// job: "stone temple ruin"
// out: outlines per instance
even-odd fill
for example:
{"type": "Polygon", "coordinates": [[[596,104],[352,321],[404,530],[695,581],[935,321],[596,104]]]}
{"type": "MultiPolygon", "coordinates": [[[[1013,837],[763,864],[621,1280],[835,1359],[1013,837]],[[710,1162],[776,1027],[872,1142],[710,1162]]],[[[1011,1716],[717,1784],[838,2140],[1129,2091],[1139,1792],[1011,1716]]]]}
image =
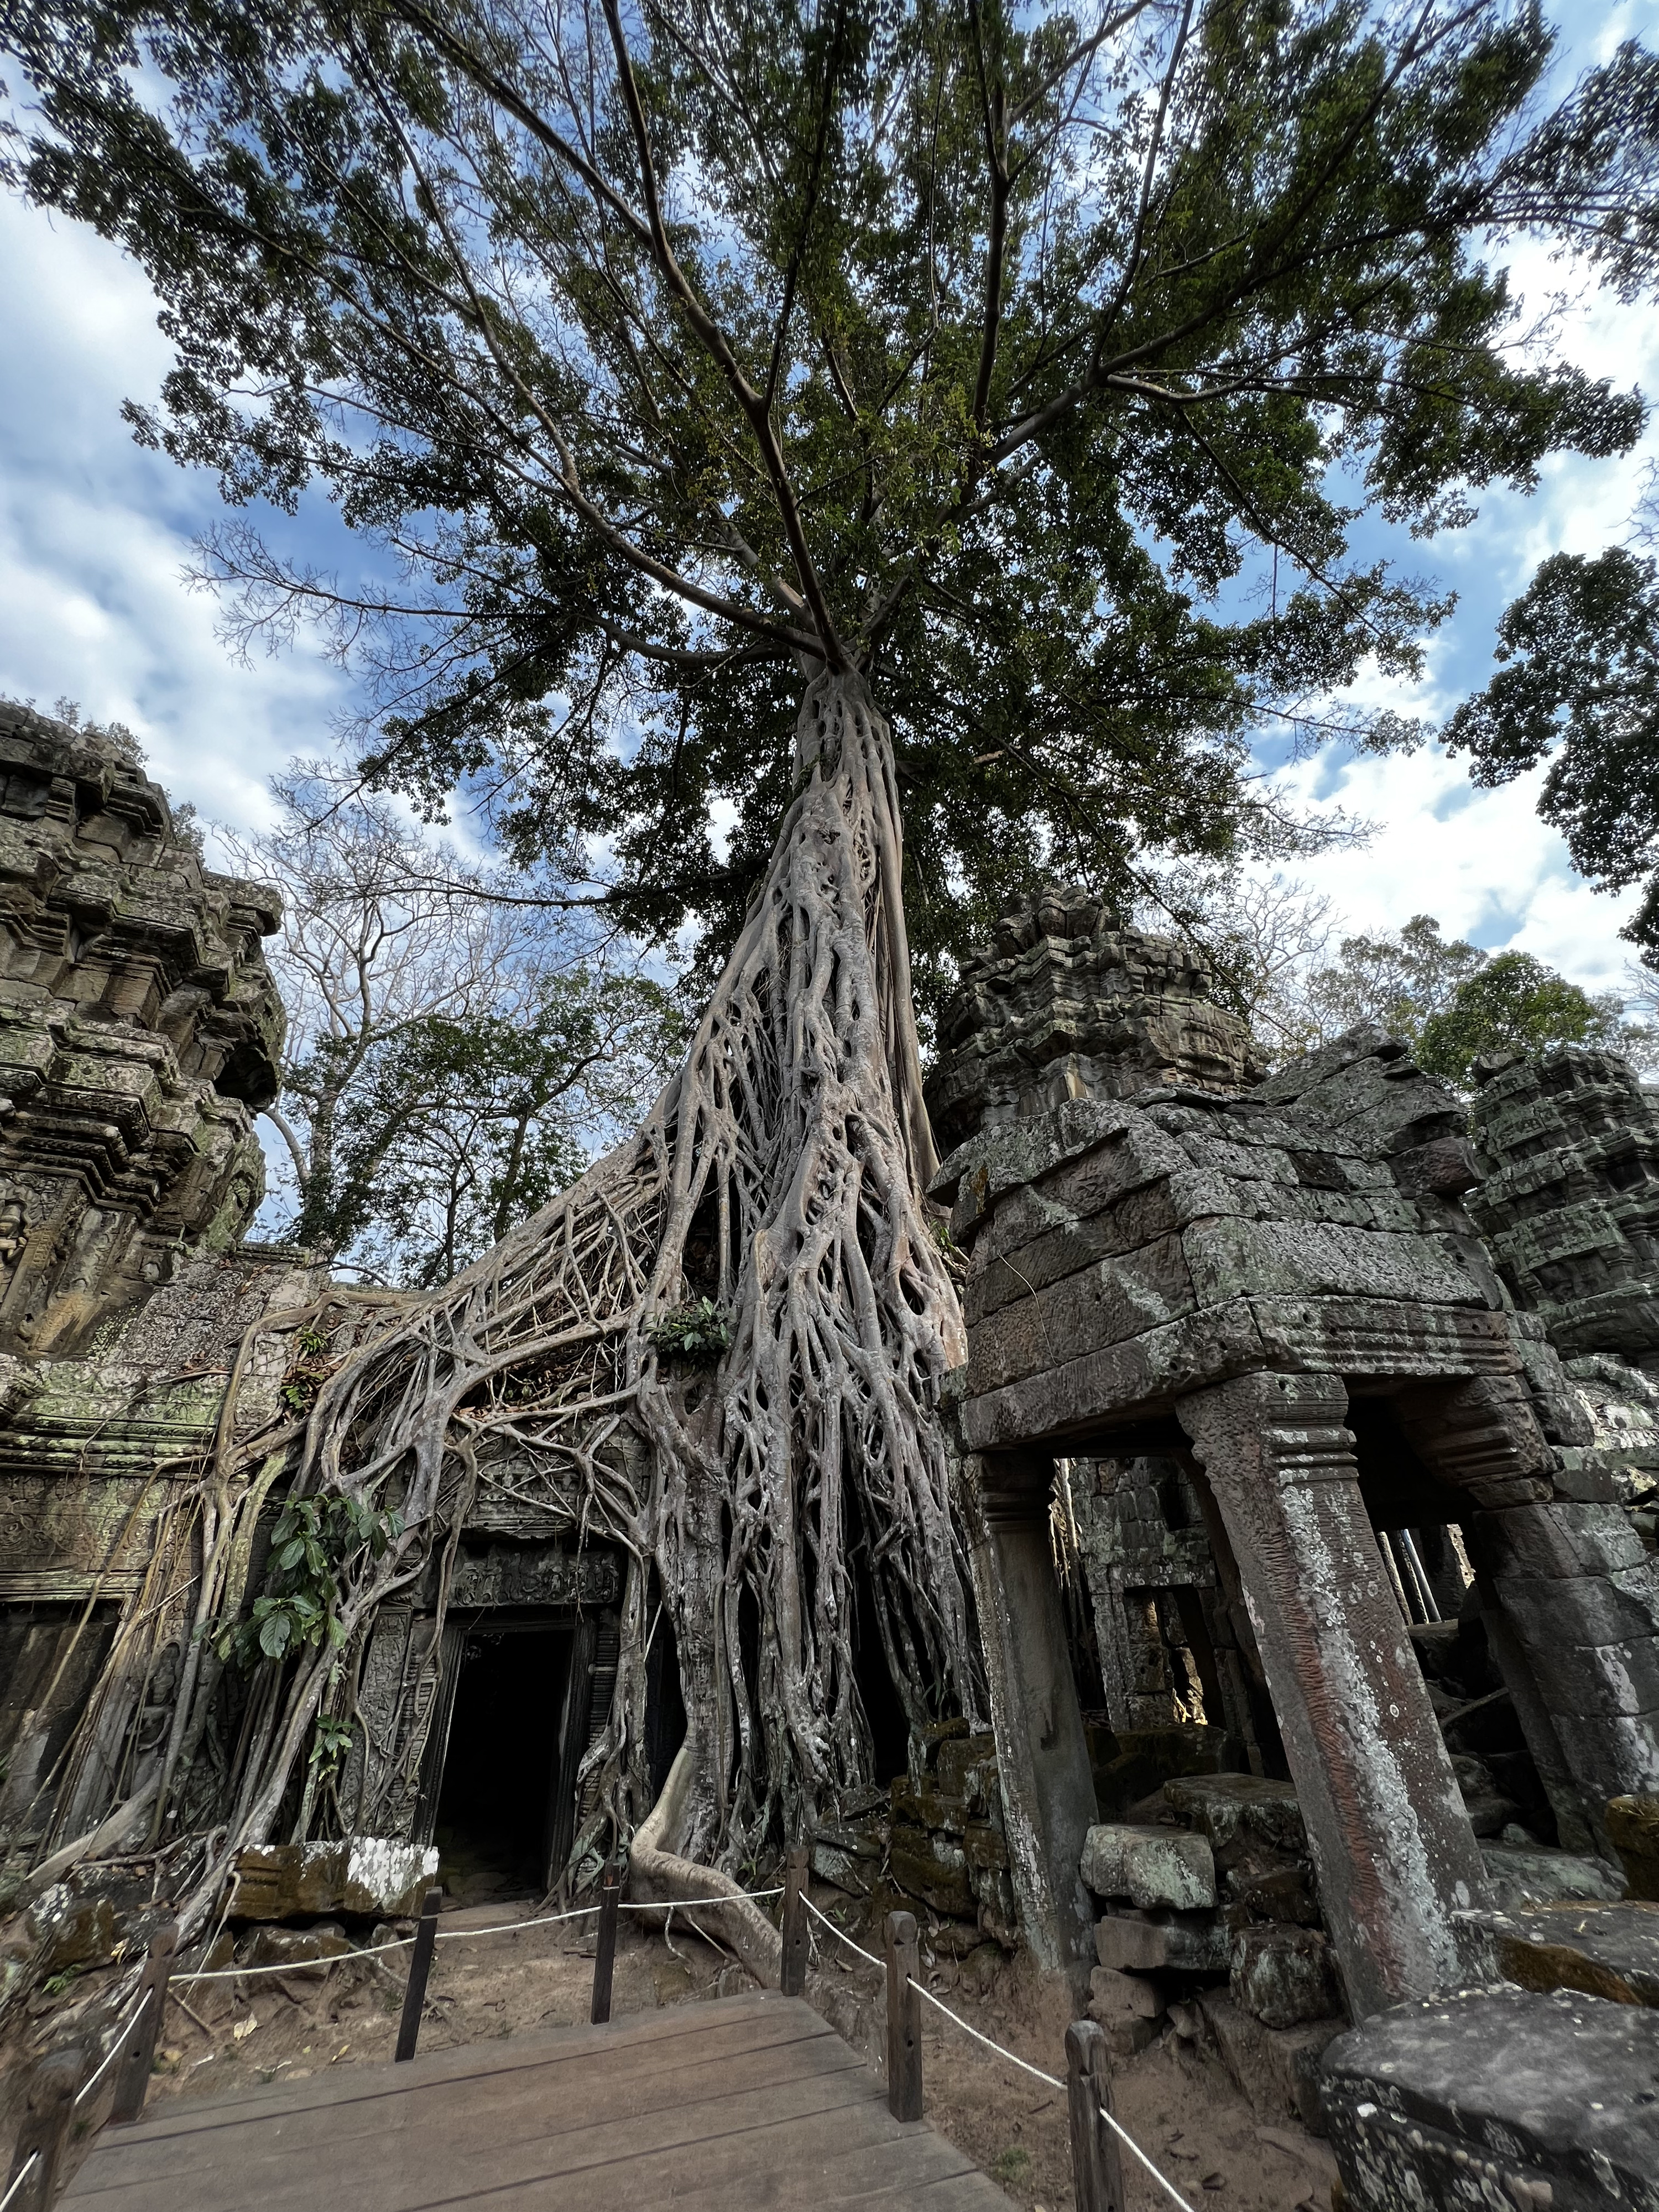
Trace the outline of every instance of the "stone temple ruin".
{"type": "MultiPolygon", "coordinates": [[[[1210,2039],[1261,2109],[1330,2130],[1353,2204],[1659,2205],[1651,2112],[1659,2081],[1659,1114],[1621,1060],[1575,1047],[1487,1069],[1468,1110],[1384,1034],[1358,1033],[1267,1077],[1194,956],[1057,890],[965,965],[927,1094],[944,1163],[933,1186],[963,1256],[968,1355],[948,1397],[994,1728],[947,1722],[915,1743],[872,1713],[887,1774],[813,1837],[817,1876],[856,1894],[923,1900],[957,1951],[1020,1942],[1086,1998],[1123,2054],[1162,2032],[1210,2039]]],[[[15,1932],[0,1964],[0,2004],[142,1929],[186,1839],[145,1821],[146,1789],[170,1762],[204,1830],[225,1819],[223,1747],[180,1735],[204,1470],[235,1463],[250,1533],[240,1592],[252,1601],[280,1505],[283,1454],[258,1449],[305,1384],[257,1328],[335,1295],[309,1255],[240,1242],[264,1187],[251,1116],[271,1097],[283,1016],[259,949],[278,918],[272,892],[205,871],[153,784],[108,744],[14,708],[0,712],[0,1838],[15,1932]]],[[[245,1852],[227,1908],[236,1957],[318,1956],[344,1925],[402,1911],[440,1854],[507,1853],[520,1881],[554,1885],[583,1831],[577,1766],[608,1711],[622,1632],[619,1559],[514,1492],[508,1468],[484,1484],[443,1561],[381,1607],[356,1657],[358,1727],[335,1786],[349,1836],[245,1852]]],[[[666,1777],[683,1725],[672,1669],[654,1645],[648,1715],[653,1780],[666,1777]]]]}

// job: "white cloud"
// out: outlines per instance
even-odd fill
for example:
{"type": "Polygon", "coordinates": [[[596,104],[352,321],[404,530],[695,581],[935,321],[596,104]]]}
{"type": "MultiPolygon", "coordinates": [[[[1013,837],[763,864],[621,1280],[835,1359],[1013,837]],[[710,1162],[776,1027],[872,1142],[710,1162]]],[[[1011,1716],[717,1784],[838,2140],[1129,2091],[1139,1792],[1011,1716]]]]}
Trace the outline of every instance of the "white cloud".
{"type": "Polygon", "coordinates": [[[125,720],[143,740],[155,776],[204,814],[249,827],[270,817],[265,778],[295,750],[324,750],[331,714],[345,697],[343,678],[304,653],[239,666],[215,635],[216,605],[181,580],[193,532],[219,509],[214,484],[137,447],[118,413],[123,398],[152,399],[171,359],[146,279],[112,247],[78,227],[0,199],[0,286],[8,302],[7,343],[0,351],[0,692],[48,707],[60,695],[77,700],[88,717],[125,720]]]}

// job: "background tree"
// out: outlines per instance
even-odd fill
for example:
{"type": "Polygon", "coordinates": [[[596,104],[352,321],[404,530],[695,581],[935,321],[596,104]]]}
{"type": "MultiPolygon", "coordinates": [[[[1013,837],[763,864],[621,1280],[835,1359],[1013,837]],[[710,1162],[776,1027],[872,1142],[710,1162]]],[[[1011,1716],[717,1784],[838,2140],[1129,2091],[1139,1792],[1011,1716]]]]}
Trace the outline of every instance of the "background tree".
{"type": "Polygon", "coordinates": [[[265,1116],[280,1139],[277,1187],[265,1205],[265,1225],[377,1280],[428,1287],[444,1281],[580,1174],[595,1146],[636,1124],[679,1052],[683,1026],[672,994],[651,978],[596,958],[592,936],[501,889],[499,878],[423,842],[387,803],[350,794],[322,771],[303,766],[277,782],[278,824],[252,839],[220,831],[239,869],[275,883],[283,894],[283,927],[267,954],[289,1012],[279,1099],[265,1116]]]}
{"type": "Polygon", "coordinates": [[[1594,998],[1529,954],[1510,950],[1487,959],[1458,984],[1449,1003],[1423,1021],[1415,1044],[1416,1057],[1425,1070],[1465,1091],[1473,1087],[1477,1060],[1508,1051],[1534,1054],[1554,1044],[1569,1042],[1624,1049],[1632,1041],[1646,1045],[1645,1031],[1637,1031],[1633,1041],[1621,1021],[1622,1002],[1616,993],[1594,998]]]}
{"type": "MultiPolygon", "coordinates": [[[[1492,955],[1465,940],[1447,939],[1435,917],[1419,914],[1397,932],[1344,937],[1334,961],[1314,956],[1285,962],[1272,981],[1270,1024],[1258,1024],[1257,1035],[1275,1060],[1321,1047],[1357,1025],[1377,1026],[1404,1040],[1425,1068],[1461,1089],[1472,1087],[1474,1060],[1484,1055],[1513,1049],[1534,1054],[1561,1042],[1607,1046],[1644,1066],[1653,1057],[1654,1030],[1650,1021],[1625,1019],[1625,1001],[1617,991],[1592,995],[1530,954],[1511,950],[1492,955]]],[[[1294,941],[1295,904],[1279,929],[1294,941]]]]}
{"type": "Polygon", "coordinates": [[[1638,945],[1644,958],[1659,961],[1659,563],[1626,548],[1614,547],[1593,558],[1564,553],[1548,557],[1499,622],[1494,657],[1500,665],[1486,686],[1456,709],[1444,732],[1448,750],[1469,752],[1473,781],[1487,787],[1506,784],[1548,760],[1537,804],[1540,816],[1564,834],[1575,867],[1600,889],[1617,892],[1647,878],[1644,897],[1622,933],[1638,945]]]}

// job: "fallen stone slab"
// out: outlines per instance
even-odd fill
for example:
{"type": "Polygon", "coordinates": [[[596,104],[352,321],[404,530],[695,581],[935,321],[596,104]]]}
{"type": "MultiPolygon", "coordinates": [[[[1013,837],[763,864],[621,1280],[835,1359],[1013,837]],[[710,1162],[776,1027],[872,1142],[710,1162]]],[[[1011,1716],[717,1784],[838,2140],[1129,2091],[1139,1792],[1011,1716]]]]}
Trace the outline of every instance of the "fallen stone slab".
{"type": "Polygon", "coordinates": [[[1620,2003],[1659,2007],[1659,1902],[1630,1900],[1620,1902],[1561,1902],[1523,1907],[1511,1913],[1478,1911],[1458,1915],[1459,1923],[1482,1943],[1489,1974],[1532,1990],[1576,1990],[1620,2003]]]}
{"type": "Polygon", "coordinates": [[[1555,1901],[1618,1901],[1624,1887],[1612,1869],[1600,1859],[1537,1846],[1530,1849],[1482,1840],[1480,1848],[1491,1904],[1498,1910],[1512,1911],[1527,1905],[1555,1901]]]}
{"type": "Polygon", "coordinates": [[[1540,1994],[1503,1984],[1392,2008],[1336,2039],[1325,2055],[1321,2100],[1351,2212],[1492,2212],[1505,2205],[1524,2212],[1659,2212],[1659,2013],[1577,1994],[1540,1994]]]}
{"type": "Polygon", "coordinates": [[[259,1925],[244,1947],[238,1963],[250,1967],[277,1966],[313,1972],[354,1948],[337,1922],[301,1930],[267,1923],[259,1925]]]}
{"type": "Polygon", "coordinates": [[[1286,2028],[1337,2014],[1342,2008],[1329,1943],[1322,1932],[1303,1926],[1268,1923],[1245,1927],[1233,1937],[1229,1986],[1233,2002],[1271,2028],[1286,2028]]]}
{"type": "Polygon", "coordinates": [[[1164,1996],[1156,1982],[1141,1976],[1098,1966],[1091,1972],[1090,2014],[1103,2024],[1120,2017],[1136,2017],[1156,2021],[1165,2010],[1164,1996]]]}
{"type": "Polygon", "coordinates": [[[1146,1911],[1119,1908],[1097,1922],[1095,1939],[1097,1955],[1103,1966],[1131,1972],[1165,1971],[1194,1974],[1224,1975],[1229,1972],[1232,1936],[1226,1919],[1219,1911],[1206,1912],[1146,1911]]]}
{"type": "Polygon", "coordinates": [[[1207,1909],[1217,1905],[1214,1863],[1208,1841],[1201,1835],[1177,1830],[1133,1826],[1127,1824],[1098,1824],[1087,1830],[1079,1868],[1085,1887],[1103,1898],[1127,1897],[1139,1908],[1207,1909]]]}
{"type": "Polygon", "coordinates": [[[1326,2048],[1346,2030],[1342,2020],[1330,2019],[1285,2029],[1273,2030],[1239,2008],[1223,1990],[1203,1992],[1198,2001],[1199,2009],[1225,2068],[1250,2105],[1258,2120],[1268,2124],[1291,2117],[1316,2134],[1323,2134],[1325,2124],[1320,2092],[1320,2067],[1326,2048]]]}
{"type": "Polygon", "coordinates": [[[385,1838],[361,1837],[349,1843],[252,1847],[237,1855],[226,1911],[229,1918],[263,1921],[313,1918],[337,1911],[367,1917],[405,1917],[419,1911],[423,1894],[437,1872],[438,1849],[385,1838]]]}
{"type": "Polygon", "coordinates": [[[1226,1867],[1253,1841],[1296,1858],[1306,1854],[1306,1830],[1293,1787],[1288,1783],[1249,1775],[1220,1774],[1185,1777],[1165,1782],[1163,1793],[1166,1804],[1209,1841],[1217,1863],[1226,1867]]]}

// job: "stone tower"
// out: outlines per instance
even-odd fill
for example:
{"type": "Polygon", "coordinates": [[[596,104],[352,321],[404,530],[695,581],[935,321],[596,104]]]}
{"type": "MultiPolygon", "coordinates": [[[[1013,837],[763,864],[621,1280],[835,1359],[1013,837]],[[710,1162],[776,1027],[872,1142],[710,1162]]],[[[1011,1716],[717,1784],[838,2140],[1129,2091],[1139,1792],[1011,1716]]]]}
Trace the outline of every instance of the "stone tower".
{"type": "Polygon", "coordinates": [[[939,1020],[939,1061],[927,1081],[927,1100],[939,1150],[946,1154],[982,1127],[1042,1113],[1076,1097],[1122,1097],[1170,1083],[1206,1091],[1237,1091],[1257,1079],[1248,1024],[1212,1001],[1213,980],[1198,953],[1175,940],[1119,927],[1110,910],[1080,890],[1048,887],[1030,912],[1002,919],[988,951],[963,958],[960,987],[939,1020]]]}
{"type": "Polygon", "coordinates": [[[182,1260],[227,1249],[239,1240],[264,1195],[263,1160],[252,1116],[274,1097],[284,1017],[260,946],[281,919],[276,892],[210,872],[174,825],[165,795],[118,742],[7,702],[0,717],[0,1353],[63,1353],[80,1346],[100,1322],[172,1277],[182,1260]]]}

